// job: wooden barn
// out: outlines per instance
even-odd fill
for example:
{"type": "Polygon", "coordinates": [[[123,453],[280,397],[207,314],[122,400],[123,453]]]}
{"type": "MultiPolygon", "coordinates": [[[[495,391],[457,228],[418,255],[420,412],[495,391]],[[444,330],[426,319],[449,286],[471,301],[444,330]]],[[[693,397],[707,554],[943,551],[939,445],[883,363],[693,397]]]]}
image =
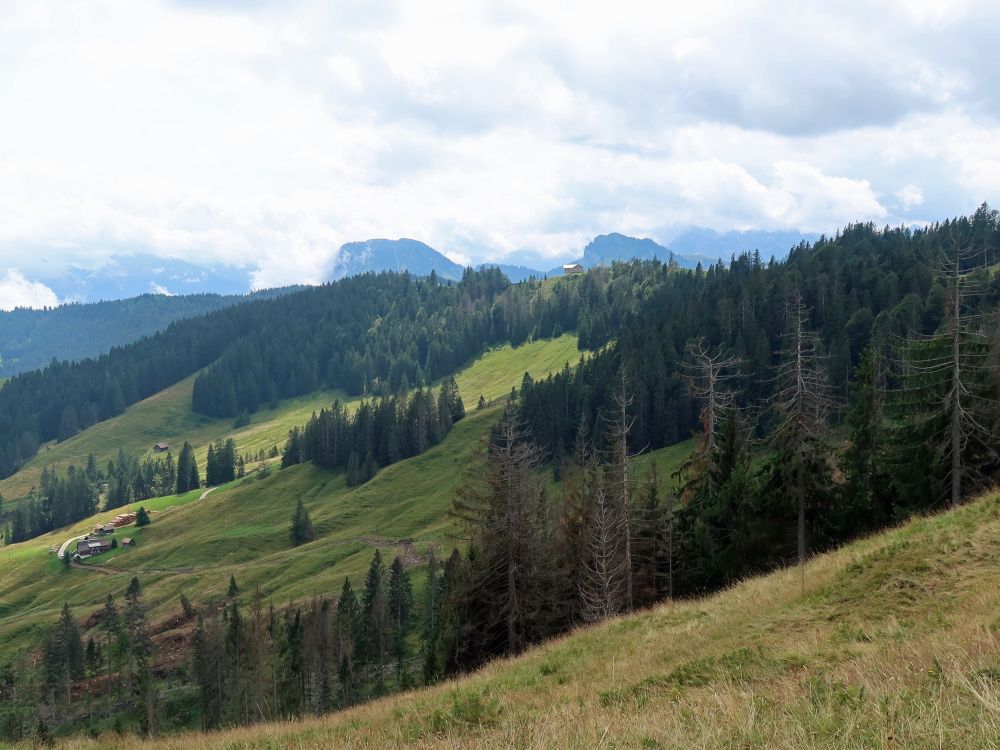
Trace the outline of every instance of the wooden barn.
{"type": "Polygon", "coordinates": [[[106,538],[99,539],[85,539],[77,542],[75,557],[82,559],[88,558],[101,553],[106,552],[111,549],[111,540],[106,538]]]}

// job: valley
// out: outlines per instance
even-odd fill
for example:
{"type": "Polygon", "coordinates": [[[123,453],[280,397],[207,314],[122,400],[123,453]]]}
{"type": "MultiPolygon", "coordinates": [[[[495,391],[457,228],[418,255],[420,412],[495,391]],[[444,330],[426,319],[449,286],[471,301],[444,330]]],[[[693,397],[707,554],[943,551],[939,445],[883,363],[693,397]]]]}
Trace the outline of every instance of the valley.
{"type": "Polygon", "coordinates": [[[948,254],[951,233],[1000,233],[995,214],[981,213],[923,232],[855,226],[767,265],[755,253],[697,271],[653,260],[619,263],[541,282],[510,283],[495,270],[469,271],[455,284],[391,274],[355,276],[324,287],[211,314],[115,352],[106,360],[57,365],[14,381],[0,395],[6,529],[0,607],[0,689],[15,697],[0,713],[0,729],[13,739],[69,734],[164,735],[149,742],[325,745],[344,737],[355,745],[570,746],[875,746],[935,729],[955,747],[973,747],[981,737],[973,721],[991,699],[992,615],[981,580],[990,576],[997,497],[974,500],[984,479],[996,480],[993,339],[968,323],[990,317],[997,307],[992,273],[955,253],[954,272],[932,273],[924,257],[948,254]],[[83,546],[84,559],[59,561],[53,551],[124,510],[139,511],[137,523],[83,546]],[[175,473],[114,460],[119,453],[142,457],[186,443],[175,473]],[[956,312],[945,304],[969,276],[976,283],[956,312]],[[122,507],[91,513],[97,491],[122,507]],[[948,397],[956,378],[971,401],[948,397]],[[135,501],[170,488],[180,494],[135,501]]]}
{"type": "Polygon", "coordinates": [[[788,3],[386,3],[253,0],[22,0],[0,8],[0,750],[513,750],[1000,750],[1000,147],[997,2],[788,3]]]}
{"type": "MultiPolygon", "coordinates": [[[[0,587],[0,649],[25,647],[66,601],[73,607],[97,607],[108,590],[124,588],[133,574],[141,574],[153,606],[152,618],[165,618],[178,607],[177,597],[182,591],[196,601],[208,601],[224,593],[230,575],[236,575],[245,592],[257,586],[276,603],[335,593],[346,575],[359,582],[370,560],[373,545],[409,538],[420,559],[433,544],[445,555],[457,543],[449,508],[465,467],[472,463],[503,406],[475,409],[479,393],[492,400],[506,396],[527,370],[537,379],[579,359],[575,336],[566,333],[558,339],[501,347],[486,353],[455,375],[467,405],[467,416],[442,443],[425,454],[382,469],[371,482],[347,488],[344,475],[305,464],[278,471],[276,465],[268,478],[247,477],[219,488],[199,502],[203,489],[134,503],[154,512],[149,528],[128,531],[138,539],[135,549],[114,551],[85,562],[122,571],[106,578],[76,568],[65,570],[48,549],[71,537],[89,532],[94,523],[121,511],[106,511],[33,540],[0,548],[4,571],[0,587]],[[303,548],[289,548],[287,523],[299,497],[306,504],[317,528],[317,540],[303,548]],[[180,574],[146,572],[180,568],[180,574]]],[[[143,454],[157,439],[187,439],[196,447],[201,467],[209,441],[233,434],[240,450],[253,451],[283,444],[286,432],[332,401],[331,394],[321,393],[290,401],[255,416],[251,425],[233,432],[229,420],[204,420],[191,412],[189,379],[129,408],[125,414],[96,426],[42,454],[0,486],[8,497],[38,480],[43,455],[49,465],[85,464],[90,451],[107,461],[121,448],[143,454]]],[[[683,449],[664,453],[683,456],[683,449]]]]}
{"type": "MultiPolygon", "coordinates": [[[[341,391],[319,391],[302,397],[284,400],[273,408],[263,408],[251,417],[250,424],[234,429],[232,419],[213,419],[194,412],[191,407],[192,385],[196,374],[128,408],[123,414],[100,423],[61,443],[51,441],[40,448],[39,453],[14,475],[0,481],[0,493],[9,500],[16,500],[36,486],[45,467],[63,469],[70,465],[85,466],[90,453],[94,454],[100,466],[117,457],[119,449],[141,458],[151,454],[153,444],[167,442],[176,456],[185,440],[195,449],[199,466],[205,468],[208,443],[220,438],[233,437],[240,453],[251,455],[276,446],[281,449],[290,428],[303,426],[312,414],[340,399],[344,404],[355,405],[362,399],[348,397],[341,391]]],[[[480,395],[491,401],[509,394],[511,386],[519,386],[525,371],[537,378],[557,370],[567,363],[573,366],[580,357],[576,336],[567,333],[557,339],[531,342],[518,347],[502,346],[482,355],[454,376],[468,411],[473,410],[480,395]]]]}

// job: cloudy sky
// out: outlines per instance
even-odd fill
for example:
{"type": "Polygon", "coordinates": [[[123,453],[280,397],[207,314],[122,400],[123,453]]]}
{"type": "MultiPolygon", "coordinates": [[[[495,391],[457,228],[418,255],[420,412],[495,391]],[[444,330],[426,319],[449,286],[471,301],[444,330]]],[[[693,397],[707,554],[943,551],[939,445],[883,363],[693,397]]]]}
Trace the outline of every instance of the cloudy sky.
{"type": "Polygon", "coordinates": [[[984,200],[1000,204],[1000,9],[995,2],[910,1],[786,3],[748,2],[441,2],[169,0],[5,0],[0,8],[0,307],[53,302],[39,278],[71,263],[94,267],[111,255],[136,252],[249,266],[257,286],[321,281],[342,242],[375,237],[415,237],[461,262],[523,257],[526,251],[555,259],[576,253],[596,233],[618,231],[666,240],[682,226],[829,231],[849,221],[920,222],[972,211],[984,200]]]}

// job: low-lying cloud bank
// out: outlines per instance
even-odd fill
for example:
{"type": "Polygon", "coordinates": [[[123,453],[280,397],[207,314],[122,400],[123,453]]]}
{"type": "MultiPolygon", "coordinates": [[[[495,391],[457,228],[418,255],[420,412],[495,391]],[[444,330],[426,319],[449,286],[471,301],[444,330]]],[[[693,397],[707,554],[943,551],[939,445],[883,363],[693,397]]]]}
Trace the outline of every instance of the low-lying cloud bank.
{"type": "Polygon", "coordinates": [[[0,310],[8,311],[18,308],[37,308],[54,307],[60,304],[60,300],[52,289],[44,284],[27,279],[18,270],[10,269],[0,280],[0,310]]]}
{"type": "Polygon", "coordinates": [[[1000,6],[987,0],[804,1],[795,5],[711,0],[692,4],[580,1],[476,3],[458,0],[431,3],[103,0],[80,5],[28,0],[4,8],[0,65],[0,268],[17,268],[28,278],[48,278],[42,270],[135,252],[247,268],[255,287],[322,281],[344,242],[371,237],[418,237],[460,263],[566,259],[597,234],[616,231],[666,242],[685,226],[825,232],[852,221],[912,224],[970,212],[982,201],[1000,202],[1000,6]]]}

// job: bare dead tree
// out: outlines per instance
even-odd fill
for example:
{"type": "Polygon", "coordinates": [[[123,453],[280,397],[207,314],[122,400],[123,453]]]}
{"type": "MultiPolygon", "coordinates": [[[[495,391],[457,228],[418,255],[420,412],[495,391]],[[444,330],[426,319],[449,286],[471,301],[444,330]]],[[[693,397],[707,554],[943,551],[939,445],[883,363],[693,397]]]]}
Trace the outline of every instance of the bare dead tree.
{"type": "Polygon", "coordinates": [[[834,404],[823,359],[818,352],[818,336],[807,327],[810,312],[803,302],[800,292],[796,289],[786,308],[788,322],[776,376],[777,389],[772,404],[779,416],[780,422],[772,434],[770,443],[777,448],[791,453],[792,493],[797,509],[797,534],[798,560],[800,567],[804,565],[806,554],[806,468],[810,452],[821,446],[827,432],[827,421],[834,404]]]}
{"type": "Polygon", "coordinates": [[[740,369],[743,359],[725,355],[720,351],[713,351],[705,347],[704,339],[700,338],[688,344],[685,366],[687,382],[692,395],[701,402],[702,441],[698,455],[691,461],[691,466],[697,466],[711,494],[713,481],[717,470],[717,430],[727,411],[735,406],[736,393],[730,386],[731,382],[740,376],[740,369]]]}
{"type": "Polygon", "coordinates": [[[895,340],[896,348],[900,355],[894,363],[901,371],[902,390],[909,393],[905,402],[914,407],[908,416],[911,420],[928,424],[945,414],[948,428],[935,431],[933,440],[936,453],[943,457],[947,472],[948,500],[954,508],[961,503],[963,486],[977,483],[980,478],[966,458],[968,446],[974,441],[994,457],[992,430],[981,422],[978,415],[984,406],[995,406],[997,401],[985,395],[980,384],[987,372],[996,368],[990,357],[988,322],[995,319],[995,314],[983,315],[974,308],[976,298],[991,291],[981,265],[989,248],[964,244],[954,229],[949,253],[930,266],[932,272],[945,283],[947,289],[944,324],[941,330],[933,334],[923,335],[912,331],[904,341],[895,340]]]}
{"type": "Polygon", "coordinates": [[[587,556],[579,580],[579,593],[582,616],[589,621],[598,621],[618,614],[624,609],[627,583],[632,573],[625,565],[626,558],[623,553],[624,525],[625,519],[619,507],[608,494],[603,486],[596,486],[593,493],[593,501],[586,536],[587,556]]]}
{"type": "Polygon", "coordinates": [[[615,407],[609,430],[611,450],[610,470],[614,501],[621,517],[620,529],[622,536],[622,566],[627,572],[625,590],[624,607],[626,611],[630,611],[634,604],[633,588],[632,541],[633,528],[632,515],[630,464],[632,456],[628,446],[628,439],[634,420],[629,412],[633,403],[633,396],[629,390],[627,376],[623,365],[613,396],[615,407]]]}
{"type": "Polygon", "coordinates": [[[667,597],[672,601],[674,597],[674,556],[675,534],[675,512],[674,508],[675,496],[673,492],[668,492],[666,505],[667,547],[666,555],[667,563],[667,571],[666,575],[667,585],[667,597]]]}

